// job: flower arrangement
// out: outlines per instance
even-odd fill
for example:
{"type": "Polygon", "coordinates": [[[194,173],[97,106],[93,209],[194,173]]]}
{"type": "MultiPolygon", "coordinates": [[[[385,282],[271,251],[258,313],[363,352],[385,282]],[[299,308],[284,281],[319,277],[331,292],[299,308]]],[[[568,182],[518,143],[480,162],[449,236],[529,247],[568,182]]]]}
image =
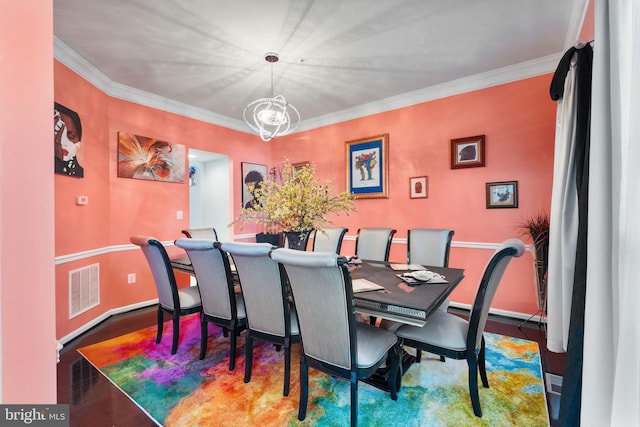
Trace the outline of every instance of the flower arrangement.
{"type": "Polygon", "coordinates": [[[331,194],[331,181],[320,183],[316,177],[316,169],[312,163],[296,169],[286,158],[281,167],[281,183],[274,180],[263,181],[259,187],[255,189],[254,196],[256,203],[243,209],[233,223],[239,222],[243,226],[250,222],[254,223],[265,224],[270,232],[281,230],[285,232],[293,232],[304,233],[331,223],[324,216],[329,213],[336,213],[354,211],[353,196],[350,192],[343,192],[336,195],[331,194]]]}

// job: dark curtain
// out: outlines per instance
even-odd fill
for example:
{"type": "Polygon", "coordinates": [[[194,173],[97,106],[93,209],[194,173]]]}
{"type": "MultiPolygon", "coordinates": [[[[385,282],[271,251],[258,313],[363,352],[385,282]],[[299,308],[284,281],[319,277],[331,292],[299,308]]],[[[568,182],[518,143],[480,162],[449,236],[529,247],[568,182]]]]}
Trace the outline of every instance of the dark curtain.
{"type": "Polygon", "coordinates": [[[589,186],[589,158],[591,103],[591,86],[593,55],[592,47],[588,44],[581,49],[571,48],[565,53],[553,77],[550,91],[552,100],[557,100],[562,98],[565,80],[573,55],[578,54],[576,69],[576,142],[575,149],[576,175],[576,186],[578,197],[579,219],[571,310],[567,352],[564,373],[558,425],[565,427],[580,425],[584,334],[587,257],[588,190],[589,186]]]}

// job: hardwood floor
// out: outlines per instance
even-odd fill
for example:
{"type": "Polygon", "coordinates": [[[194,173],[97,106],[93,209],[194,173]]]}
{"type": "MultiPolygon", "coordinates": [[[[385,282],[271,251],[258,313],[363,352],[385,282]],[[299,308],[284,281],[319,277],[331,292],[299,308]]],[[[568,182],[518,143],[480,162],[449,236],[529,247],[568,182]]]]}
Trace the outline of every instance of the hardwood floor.
{"type": "MultiPolygon", "coordinates": [[[[156,305],[111,317],[64,346],[58,366],[58,403],[68,403],[70,407],[70,426],[105,426],[134,427],[155,426],[154,422],[82,357],[76,350],[82,347],[147,327],[156,324],[156,305]]],[[[485,331],[537,341],[540,346],[543,372],[562,376],[564,369],[564,354],[553,353],[546,350],[544,329],[533,323],[527,323],[521,327],[518,320],[491,315],[485,331]]],[[[559,395],[547,393],[552,427],[556,425],[559,395]]],[[[466,312],[450,307],[450,311],[464,316],[466,312]]]]}

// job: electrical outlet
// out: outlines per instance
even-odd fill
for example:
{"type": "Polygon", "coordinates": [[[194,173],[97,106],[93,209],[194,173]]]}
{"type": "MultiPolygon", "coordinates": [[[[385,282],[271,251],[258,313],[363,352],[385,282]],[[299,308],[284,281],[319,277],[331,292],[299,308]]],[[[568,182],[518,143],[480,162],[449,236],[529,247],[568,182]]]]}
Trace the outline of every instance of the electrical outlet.
{"type": "Polygon", "coordinates": [[[128,275],[128,284],[131,284],[136,283],[136,275],[135,273],[131,273],[129,274],[128,275]]]}
{"type": "Polygon", "coordinates": [[[178,210],[176,214],[176,218],[179,220],[182,220],[183,218],[183,212],[182,210],[178,210]]]}

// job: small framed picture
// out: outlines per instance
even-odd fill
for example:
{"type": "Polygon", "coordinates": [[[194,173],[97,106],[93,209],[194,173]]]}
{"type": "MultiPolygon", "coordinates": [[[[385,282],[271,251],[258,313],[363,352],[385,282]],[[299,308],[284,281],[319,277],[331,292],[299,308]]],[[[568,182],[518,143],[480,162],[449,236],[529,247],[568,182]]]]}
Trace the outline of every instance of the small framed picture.
{"type": "Polygon", "coordinates": [[[428,198],[428,190],[427,186],[428,182],[428,176],[422,176],[420,177],[410,177],[410,198],[414,199],[415,198],[428,198]]]}
{"type": "Polygon", "coordinates": [[[470,137],[455,139],[451,139],[451,169],[467,168],[474,167],[481,167],[485,166],[485,135],[479,135],[470,137]]]}
{"type": "Polygon", "coordinates": [[[505,181],[503,182],[490,182],[486,183],[486,209],[495,208],[518,208],[518,196],[517,181],[505,181]]]}
{"type": "Polygon", "coordinates": [[[302,162],[294,163],[292,165],[294,174],[304,168],[310,167],[310,162],[308,161],[304,161],[306,162],[302,162]]]}

